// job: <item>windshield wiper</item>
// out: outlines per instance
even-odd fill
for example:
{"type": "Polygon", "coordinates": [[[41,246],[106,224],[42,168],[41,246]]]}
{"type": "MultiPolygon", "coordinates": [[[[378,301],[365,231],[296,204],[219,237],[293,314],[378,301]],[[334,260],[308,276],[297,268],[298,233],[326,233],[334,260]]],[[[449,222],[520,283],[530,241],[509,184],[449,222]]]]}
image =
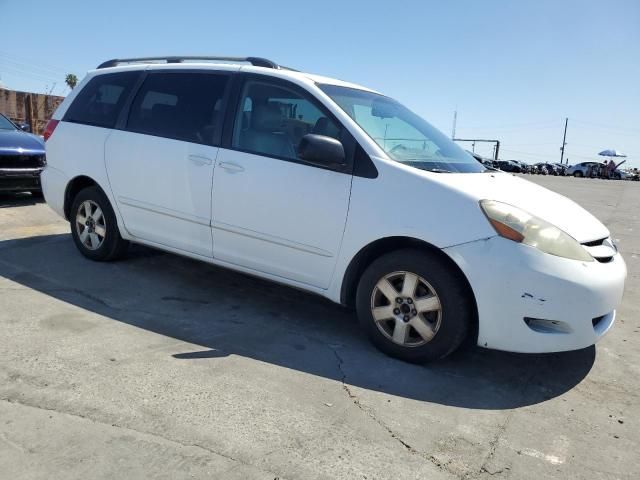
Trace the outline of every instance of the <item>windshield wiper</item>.
{"type": "Polygon", "coordinates": [[[406,160],[396,160],[400,163],[419,169],[436,173],[452,173],[454,171],[438,167],[430,167],[425,165],[436,163],[437,162],[431,162],[410,159],[406,160]]]}

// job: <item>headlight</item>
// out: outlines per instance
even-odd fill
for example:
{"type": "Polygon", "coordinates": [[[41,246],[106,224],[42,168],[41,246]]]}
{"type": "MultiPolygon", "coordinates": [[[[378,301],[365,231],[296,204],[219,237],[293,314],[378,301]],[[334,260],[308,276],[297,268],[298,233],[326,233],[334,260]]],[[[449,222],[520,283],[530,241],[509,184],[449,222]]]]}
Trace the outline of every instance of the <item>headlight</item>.
{"type": "Polygon", "coordinates": [[[593,257],[572,237],[553,225],[512,205],[492,200],[481,200],[480,205],[493,227],[499,235],[505,238],[534,247],[546,253],[557,256],[582,261],[594,261],[593,257]]]}

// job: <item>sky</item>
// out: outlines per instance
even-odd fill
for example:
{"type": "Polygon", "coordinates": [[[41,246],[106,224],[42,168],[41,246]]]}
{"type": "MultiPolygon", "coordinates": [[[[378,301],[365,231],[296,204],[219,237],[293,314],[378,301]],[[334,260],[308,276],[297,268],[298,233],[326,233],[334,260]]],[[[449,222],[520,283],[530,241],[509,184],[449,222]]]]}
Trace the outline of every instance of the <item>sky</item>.
{"type": "MultiPolygon", "coordinates": [[[[397,99],[450,136],[452,132],[454,111],[457,111],[456,138],[500,139],[500,158],[530,162],[559,161],[565,118],[569,118],[565,154],[571,164],[598,159],[597,153],[610,147],[628,154],[627,165],[640,167],[640,0],[533,0],[369,1],[325,0],[321,2],[287,1],[243,1],[183,0],[179,2],[132,0],[43,2],[32,0],[0,0],[0,81],[8,88],[65,95],[69,91],[64,84],[65,73],[74,73],[79,77],[109,58],[160,55],[210,55],[261,56],[290,67],[362,84],[397,99]]],[[[492,145],[477,143],[476,152],[492,156],[492,145]]]]}

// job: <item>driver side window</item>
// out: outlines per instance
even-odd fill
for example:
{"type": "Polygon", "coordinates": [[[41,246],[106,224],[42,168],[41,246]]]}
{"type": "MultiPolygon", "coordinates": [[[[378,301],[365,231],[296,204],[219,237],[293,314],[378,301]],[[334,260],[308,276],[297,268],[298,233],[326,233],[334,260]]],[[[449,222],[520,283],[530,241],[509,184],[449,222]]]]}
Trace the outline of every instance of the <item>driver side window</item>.
{"type": "Polygon", "coordinates": [[[298,145],[305,134],[315,134],[328,136],[339,139],[341,129],[313,103],[296,92],[285,87],[263,81],[252,81],[245,82],[235,122],[232,147],[247,152],[285,159],[298,160],[298,145]]]}

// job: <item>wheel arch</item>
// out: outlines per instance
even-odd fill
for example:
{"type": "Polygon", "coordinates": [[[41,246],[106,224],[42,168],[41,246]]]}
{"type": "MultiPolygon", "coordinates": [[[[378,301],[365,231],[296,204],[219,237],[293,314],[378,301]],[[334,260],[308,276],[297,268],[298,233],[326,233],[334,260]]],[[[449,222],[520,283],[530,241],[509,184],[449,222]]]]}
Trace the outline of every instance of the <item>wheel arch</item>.
{"type": "Polygon", "coordinates": [[[79,175],[69,181],[66,187],[64,195],[64,214],[66,219],[69,220],[71,206],[76,195],[85,188],[92,186],[96,186],[104,192],[104,191],[96,181],[90,177],[85,175],[79,175]]]}
{"type": "Polygon", "coordinates": [[[356,292],[360,278],[368,266],[379,257],[396,250],[410,248],[430,252],[442,258],[459,277],[473,304],[473,324],[470,329],[468,339],[475,344],[478,333],[478,309],[474,292],[466,276],[454,260],[439,248],[425,241],[409,237],[397,236],[379,239],[370,243],[364,247],[353,257],[344,274],[340,292],[340,303],[351,308],[355,305],[356,292]]]}

